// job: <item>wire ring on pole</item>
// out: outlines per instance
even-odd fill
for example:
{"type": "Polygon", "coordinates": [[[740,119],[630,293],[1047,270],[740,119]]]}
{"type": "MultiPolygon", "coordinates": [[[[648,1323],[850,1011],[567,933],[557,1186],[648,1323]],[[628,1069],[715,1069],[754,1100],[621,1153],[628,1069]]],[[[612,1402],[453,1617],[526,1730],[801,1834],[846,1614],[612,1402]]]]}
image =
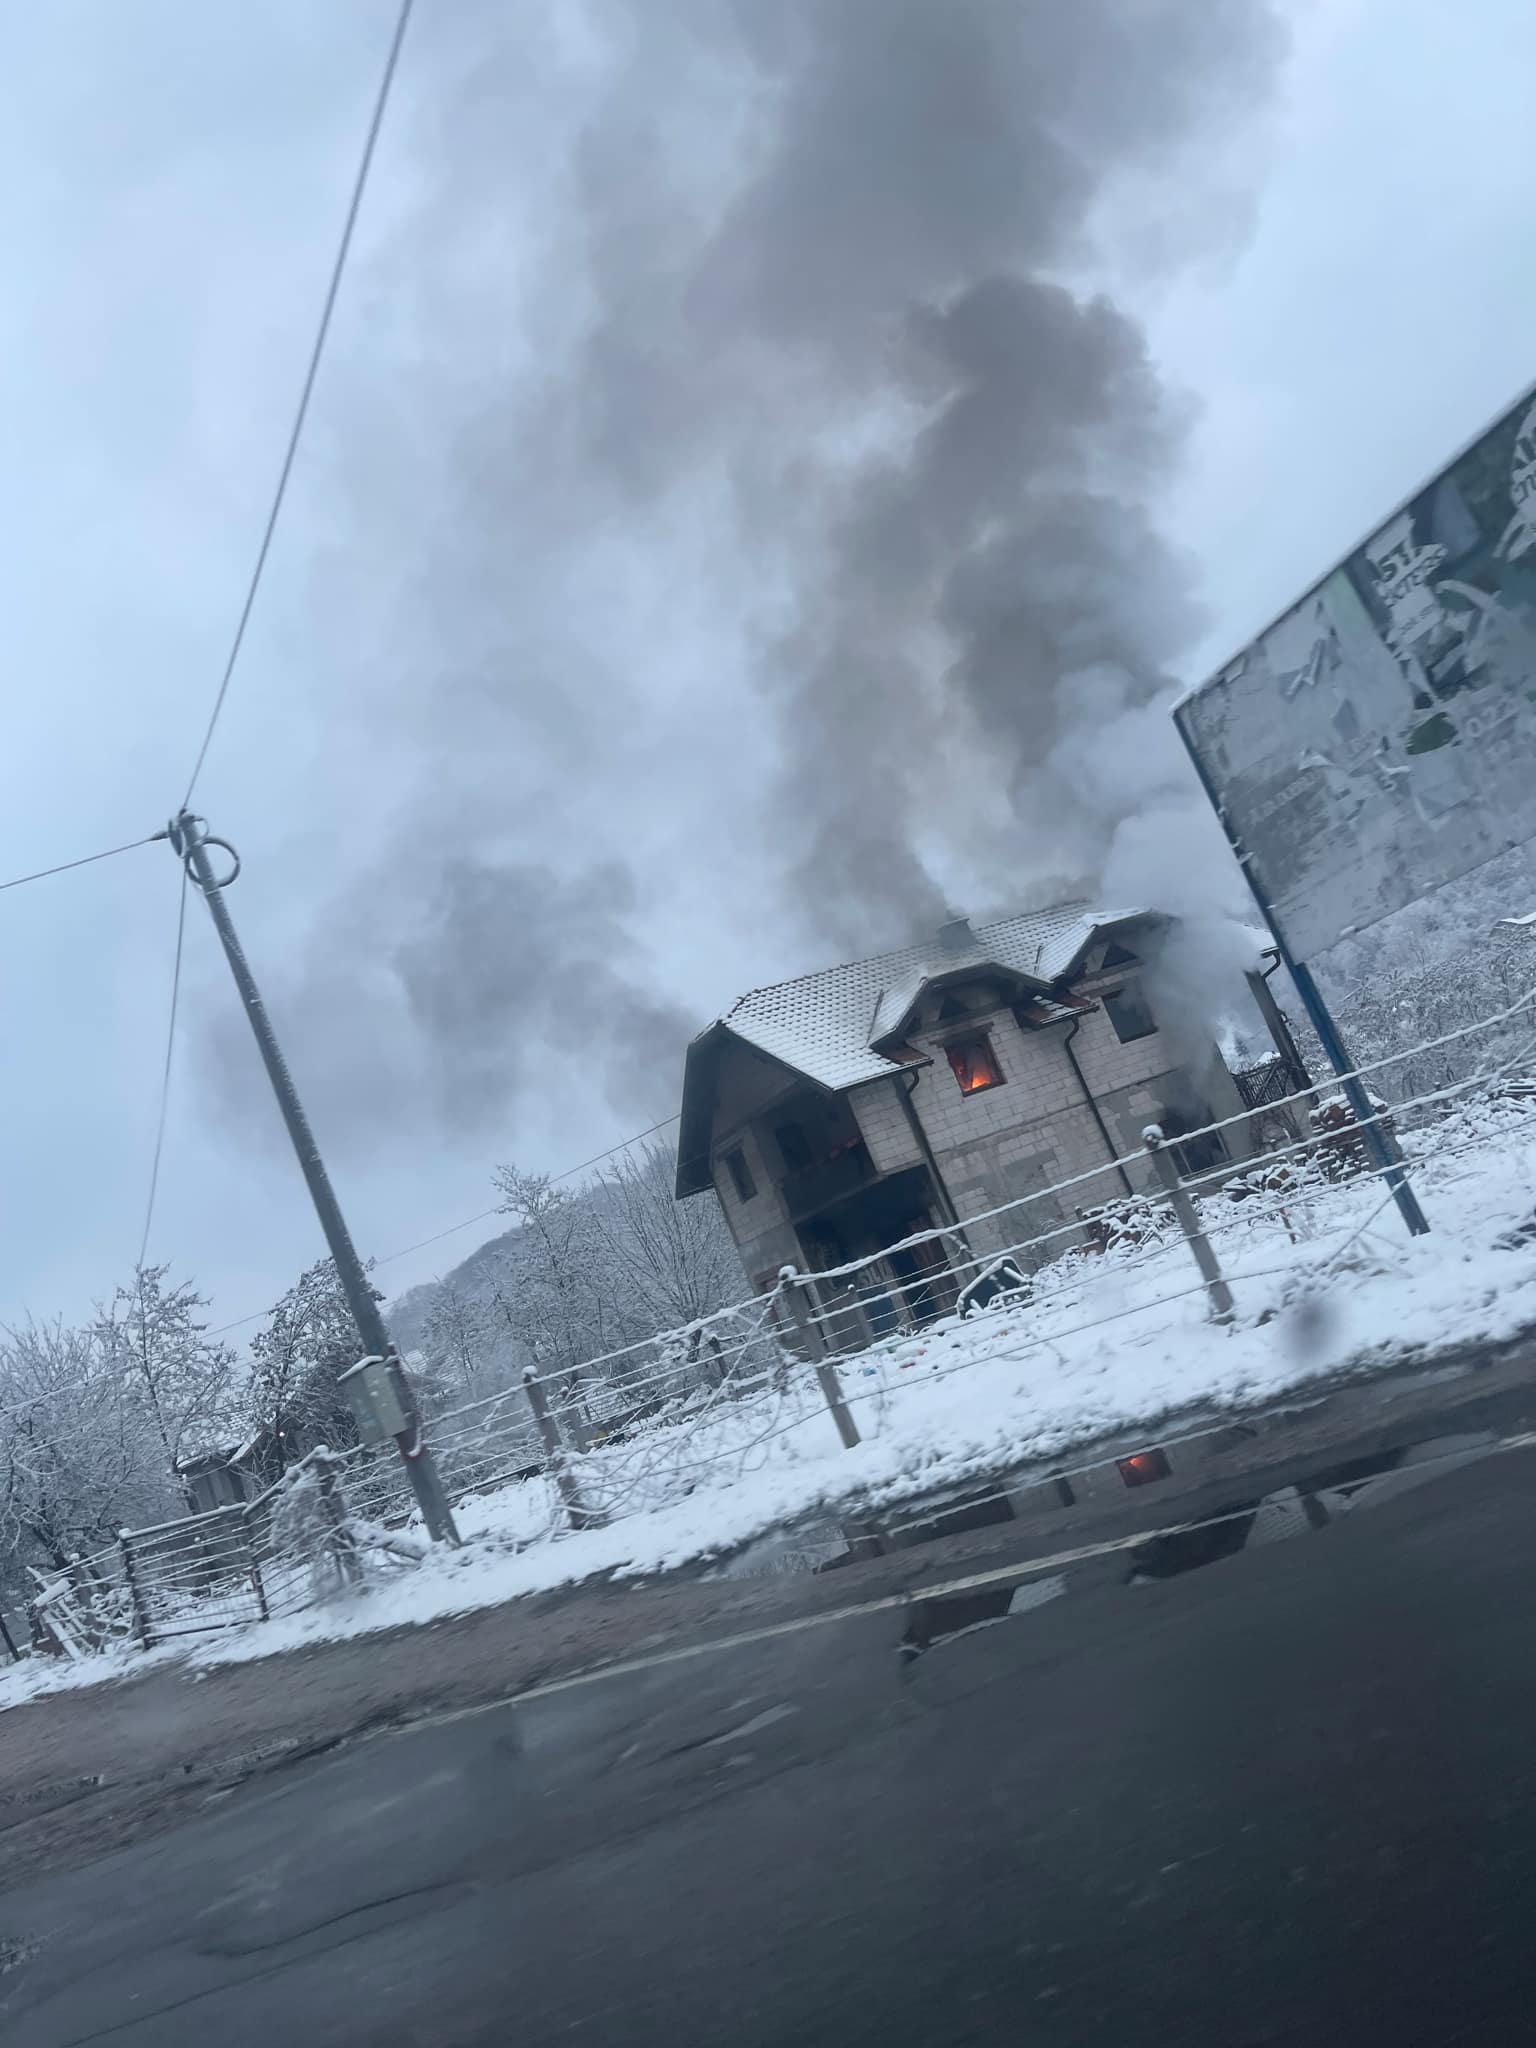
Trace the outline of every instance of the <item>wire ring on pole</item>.
{"type": "Polygon", "coordinates": [[[207,887],[212,890],[220,891],[229,886],[237,879],[241,869],[241,863],[237,852],[230,843],[218,837],[205,836],[200,843],[204,849],[217,848],[228,854],[232,864],[229,872],[223,878],[215,878],[207,887]]]}
{"type": "Polygon", "coordinates": [[[184,814],[173,825],[170,836],[177,852],[181,855],[186,872],[193,884],[205,893],[224,890],[235,881],[241,871],[240,856],[229,842],[206,832],[206,820],[198,816],[184,814]],[[232,865],[227,875],[215,879],[205,886],[192,865],[193,847],[218,848],[229,855],[232,865]]]}

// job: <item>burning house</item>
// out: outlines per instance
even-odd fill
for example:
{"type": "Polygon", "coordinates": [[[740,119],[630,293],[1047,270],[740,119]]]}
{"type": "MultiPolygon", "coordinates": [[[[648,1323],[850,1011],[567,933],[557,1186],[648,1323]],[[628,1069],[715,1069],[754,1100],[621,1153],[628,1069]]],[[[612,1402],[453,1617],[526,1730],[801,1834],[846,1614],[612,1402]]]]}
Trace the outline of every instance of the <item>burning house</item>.
{"type": "MultiPolygon", "coordinates": [[[[1172,1139],[1244,1110],[1244,1102],[1214,1043],[1194,1047],[1162,1028],[1144,970],[1169,922],[1154,914],[1074,904],[976,925],[955,918],[932,941],[747,992],[689,1047],[682,1102],[677,1191],[680,1199],[715,1190],[751,1284],[763,1292],[786,1263],[817,1272],[872,1255],[920,1231],[957,1226],[952,1236],[895,1252],[871,1276],[910,1317],[950,1304],[956,1292],[943,1245],[960,1237],[968,1254],[984,1261],[1023,1238],[1069,1226],[1047,1246],[1018,1256],[1025,1267],[1082,1240],[1095,1210],[1141,1191],[1142,1170],[1111,1163],[1139,1148],[1141,1130],[1156,1121],[1172,1139]],[[986,1212],[1083,1174],[1077,1187],[999,1217],[986,1212]]],[[[1246,1154],[1246,1127],[1174,1145],[1183,1171],[1208,1171],[1246,1154]]]]}

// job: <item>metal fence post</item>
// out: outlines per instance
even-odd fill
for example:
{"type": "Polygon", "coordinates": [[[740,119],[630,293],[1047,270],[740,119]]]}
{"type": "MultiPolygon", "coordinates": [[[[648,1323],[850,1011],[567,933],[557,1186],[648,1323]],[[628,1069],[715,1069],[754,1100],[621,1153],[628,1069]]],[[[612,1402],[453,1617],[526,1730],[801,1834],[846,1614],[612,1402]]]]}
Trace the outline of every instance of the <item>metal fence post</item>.
{"type": "Polygon", "coordinates": [[[712,1332],[707,1339],[707,1348],[711,1356],[712,1365],[705,1369],[711,1374],[714,1386],[718,1389],[724,1388],[731,1376],[731,1366],[725,1358],[722,1348],[717,1337],[712,1332]]]}
{"type": "Polygon", "coordinates": [[[249,1577],[256,1600],[260,1619],[265,1622],[271,1618],[261,1568],[258,1548],[252,1525],[249,1502],[240,1508],[241,1523],[249,1566],[249,1577]]]}
{"type": "Polygon", "coordinates": [[[824,1331],[811,1314],[805,1296],[811,1282],[792,1267],[785,1267],[781,1273],[785,1296],[796,1331],[812,1362],[820,1388],[845,1449],[852,1449],[861,1442],[860,1433],[846,1403],[835,1364],[831,1361],[824,1331]]]}
{"type": "Polygon", "coordinates": [[[138,1580],[129,1531],[120,1531],[119,1548],[124,1581],[129,1593],[135,1628],[141,1647],[146,1650],[153,1644],[147,1609],[138,1580]]]}
{"type": "Polygon", "coordinates": [[[308,1455],[316,1473],[322,1512],[329,1531],[328,1546],[342,1578],[350,1584],[356,1584],[362,1575],[355,1542],[348,1524],[345,1500],[335,1469],[340,1460],[325,1446],[318,1446],[308,1455]]]}
{"type": "Polygon", "coordinates": [[[563,1437],[569,1440],[578,1454],[585,1454],[591,1447],[592,1429],[588,1418],[582,1411],[582,1387],[577,1372],[574,1368],[564,1376],[562,1387],[563,1400],[557,1422],[563,1437]]]}
{"type": "Polygon", "coordinates": [[[1235,1309],[1233,1298],[1208,1240],[1200,1224],[1194,1202],[1184,1187],[1160,1126],[1153,1124],[1144,1129],[1142,1137],[1158,1180],[1173,1210],[1205,1283],[1209,1298],[1212,1321],[1228,1326],[1234,1319],[1235,1309]]]}
{"type": "Polygon", "coordinates": [[[545,1452],[546,1462],[562,1499],[573,1532],[601,1526],[602,1516],[585,1505],[579,1488],[568,1466],[564,1445],[557,1422],[549,1407],[543,1383],[533,1367],[524,1370],[523,1382],[545,1452]]]}
{"type": "Polygon", "coordinates": [[[76,1609],[80,1628],[88,1647],[95,1652],[104,1648],[109,1636],[109,1630],[103,1621],[96,1603],[97,1588],[93,1587],[86,1560],[77,1555],[70,1565],[67,1574],[68,1580],[76,1595],[76,1609]]]}

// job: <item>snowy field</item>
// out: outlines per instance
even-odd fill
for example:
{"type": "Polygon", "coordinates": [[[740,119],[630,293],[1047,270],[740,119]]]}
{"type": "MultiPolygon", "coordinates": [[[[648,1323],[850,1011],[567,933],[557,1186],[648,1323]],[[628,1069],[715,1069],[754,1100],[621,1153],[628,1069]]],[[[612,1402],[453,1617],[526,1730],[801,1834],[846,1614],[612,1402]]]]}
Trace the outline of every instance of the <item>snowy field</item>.
{"type": "MultiPolygon", "coordinates": [[[[1237,1302],[1232,1326],[1217,1326],[1188,1248],[1166,1217],[1155,1240],[1108,1254],[1071,1254],[1037,1273],[1028,1301],[931,1326],[839,1362],[843,1388],[863,1441],[845,1450],[811,1371],[796,1364],[778,1386],[700,1398],[629,1438],[573,1462],[573,1477],[606,1523],[573,1533],[546,1478],[515,1481],[459,1502],[463,1550],[433,1553],[419,1563],[378,1556],[371,1583],[281,1619],[151,1653],[156,1662],[182,1654],[204,1664],[263,1655],[314,1639],[419,1622],[599,1574],[638,1577],[700,1564],[785,1525],[880,1511],[1040,1462],[1068,1469],[1105,1435],[1133,1426],[1176,1431],[1202,1415],[1262,1406],[1285,1391],[1473,1341],[1503,1341],[1536,1324],[1536,1242],[1498,1242],[1536,1208],[1536,1114],[1523,1102],[1477,1102],[1404,1140],[1432,1234],[1411,1241],[1378,1180],[1308,1181],[1238,1199],[1220,1191],[1202,1202],[1202,1218],[1237,1302]]],[[[124,1650],[67,1666],[39,1658],[0,1674],[0,1704],[14,1704],[52,1686],[146,1668],[143,1654],[124,1650]]]]}

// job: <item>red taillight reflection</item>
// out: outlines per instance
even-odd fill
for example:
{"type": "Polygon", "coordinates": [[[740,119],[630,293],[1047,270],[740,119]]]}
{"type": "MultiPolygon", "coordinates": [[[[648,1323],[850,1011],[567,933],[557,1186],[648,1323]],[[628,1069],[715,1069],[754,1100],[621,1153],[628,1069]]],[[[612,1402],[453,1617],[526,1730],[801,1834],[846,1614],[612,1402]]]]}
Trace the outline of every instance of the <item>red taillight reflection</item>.
{"type": "Polygon", "coordinates": [[[1158,1448],[1130,1455],[1117,1461],[1117,1468],[1126,1487],[1135,1487],[1155,1482],[1169,1476],[1171,1468],[1165,1453],[1158,1448]]]}

